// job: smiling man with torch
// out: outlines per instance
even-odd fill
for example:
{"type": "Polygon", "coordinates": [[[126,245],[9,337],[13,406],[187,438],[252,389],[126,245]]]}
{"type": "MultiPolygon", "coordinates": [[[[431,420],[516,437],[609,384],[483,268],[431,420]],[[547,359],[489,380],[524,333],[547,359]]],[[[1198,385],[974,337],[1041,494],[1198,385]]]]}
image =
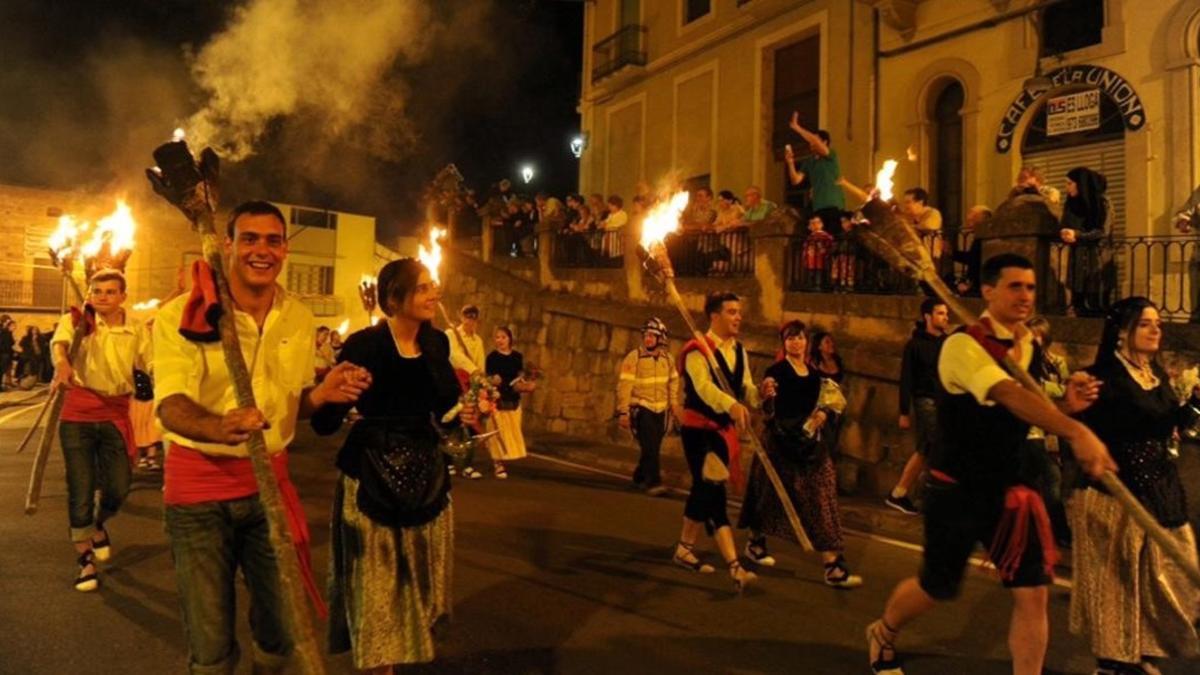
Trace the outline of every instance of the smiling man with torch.
{"type": "Polygon", "coordinates": [[[165,521],[177,577],[192,672],[233,672],[239,653],[233,624],[236,571],[240,566],[250,592],[255,672],[279,672],[291,659],[302,673],[325,672],[304,600],[305,590],[319,611],[325,611],[312,576],[307,549],[307,522],[287,470],[287,448],[294,436],[296,422],[326,404],[354,402],[370,382],[369,373],[347,362],[334,367],[319,385],[313,385],[315,332],[312,313],[276,283],[287,254],[287,223],[277,208],[268,202],[247,202],[232,210],[223,239],[214,231],[217,159],[208,149],[197,165],[185,143],[176,140],[154,151],[159,166],[147,173],[156,191],[182,210],[203,236],[205,260],[193,266],[193,292],[164,305],[154,326],[157,412],[169,444],[164,472],[165,521]]]}

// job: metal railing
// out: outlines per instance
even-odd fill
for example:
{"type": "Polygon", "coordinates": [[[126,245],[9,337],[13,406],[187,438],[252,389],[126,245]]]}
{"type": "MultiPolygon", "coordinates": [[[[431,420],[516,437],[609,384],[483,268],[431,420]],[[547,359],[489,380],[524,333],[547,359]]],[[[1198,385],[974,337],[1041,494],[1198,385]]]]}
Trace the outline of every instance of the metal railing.
{"type": "Polygon", "coordinates": [[[1067,244],[1059,240],[1048,240],[1047,269],[1042,271],[1039,281],[1040,304],[1044,312],[1080,316],[1102,316],[1114,301],[1131,296],[1145,296],[1159,306],[1164,318],[1176,321],[1193,320],[1200,302],[1200,247],[1193,236],[1146,236],[1144,237],[1106,238],[1067,244]]]}
{"type": "Polygon", "coordinates": [[[572,269],[616,269],[624,266],[624,232],[620,230],[576,232],[554,232],[552,264],[557,267],[572,269]]]}
{"type": "MultiPolygon", "coordinates": [[[[831,237],[795,236],[789,241],[787,259],[787,290],[799,292],[837,292],[887,295],[916,293],[918,286],[909,276],[893,269],[849,234],[836,238],[831,237]]],[[[972,265],[968,264],[972,241],[971,234],[939,233],[921,235],[921,240],[931,255],[940,276],[953,288],[966,296],[977,292],[968,276],[972,265]]]]}
{"type": "Polygon", "coordinates": [[[645,45],[646,26],[630,23],[624,26],[611,35],[593,45],[593,58],[592,79],[593,83],[613,73],[628,65],[644,66],[648,60],[645,45]]]}
{"type": "Polygon", "coordinates": [[[492,237],[492,252],[494,256],[511,257],[536,257],[538,250],[537,234],[532,226],[523,226],[515,229],[510,223],[498,226],[490,226],[492,237]]]}
{"type": "Polygon", "coordinates": [[[751,276],[754,272],[754,261],[752,240],[747,227],[740,227],[718,232],[684,232],[667,236],[665,244],[677,276],[682,277],[730,277],[751,276]]]}

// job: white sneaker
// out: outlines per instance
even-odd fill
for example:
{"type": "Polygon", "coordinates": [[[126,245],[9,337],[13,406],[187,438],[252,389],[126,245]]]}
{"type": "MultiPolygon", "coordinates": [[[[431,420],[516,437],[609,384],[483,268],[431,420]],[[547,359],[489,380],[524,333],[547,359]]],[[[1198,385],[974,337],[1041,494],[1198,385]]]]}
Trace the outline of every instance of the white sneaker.
{"type": "Polygon", "coordinates": [[[471,467],[465,467],[462,472],[462,477],[473,480],[477,480],[482,478],[482,474],[473,468],[471,467]]]}

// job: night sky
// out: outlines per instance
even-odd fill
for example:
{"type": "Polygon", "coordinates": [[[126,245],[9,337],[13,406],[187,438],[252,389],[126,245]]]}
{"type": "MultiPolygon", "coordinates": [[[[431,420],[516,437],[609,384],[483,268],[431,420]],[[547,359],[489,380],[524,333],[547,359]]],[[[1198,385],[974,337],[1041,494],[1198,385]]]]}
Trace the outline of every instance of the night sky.
{"type": "MultiPolygon", "coordinates": [[[[431,25],[444,28],[419,62],[397,59],[382,85],[404,91],[403,117],[410,143],[387,158],[371,151],[368,133],[330,135],[314,115],[285,116],[270,120],[252,158],[225,167],[226,202],[255,197],[376,215],[381,238],[404,233],[420,223],[419,194],[426,181],[446,163],[455,162],[471,186],[483,191],[504,176],[519,184],[519,167],[526,162],[536,165],[539,174],[528,191],[542,189],[561,194],[575,189],[578,163],[569,152],[568,141],[578,130],[577,103],[580,77],[583,3],[566,0],[441,0],[429,4],[431,25]]],[[[227,29],[241,3],[196,2],[188,0],[124,0],[113,4],[91,0],[6,0],[0,4],[0,162],[0,181],[24,185],[123,191],[142,189],[140,174],[155,143],[205,103],[207,93],[195,84],[189,70],[189,57],[227,29]]],[[[257,2],[289,3],[295,0],[253,0],[257,2]]]]}

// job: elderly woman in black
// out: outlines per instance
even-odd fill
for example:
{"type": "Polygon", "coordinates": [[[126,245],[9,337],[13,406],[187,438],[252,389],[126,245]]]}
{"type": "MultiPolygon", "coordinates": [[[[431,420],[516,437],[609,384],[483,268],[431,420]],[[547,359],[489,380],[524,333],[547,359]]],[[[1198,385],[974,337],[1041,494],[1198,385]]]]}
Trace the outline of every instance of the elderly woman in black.
{"type": "MultiPolygon", "coordinates": [[[[368,673],[391,674],[395,665],[433,661],[432,625],[450,613],[453,524],[447,464],[438,446],[436,423],[456,404],[461,390],[449,360],[449,339],[431,326],[440,293],[426,268],[414,259],[401,259],[385,264],[378,277],[378,301],[388,320],[349,336],[338,358],[370,370],[371,383],[356,404],[362,418],[355,422],[335,461],[340,472],[333,505],[330,595],[330,649],[335,653],[351,650],[355,667],[368,673]]],[[[331,434],[341,426],[349,406],[324,406],[311,420],[319,434],[331,434]]],[[[473,406],[459,413],[462,423],[476,420],[473,406]]]]}
{"type": "MultiPolygon", "coordinates": [[[[830,453],[820,439],[834,413],[818,406],[823,376],[808,364],[805,357],[808,341],[804,323],[792,320],[780,329],[782,356],[765,372],[764,381],[774,381],[776,394],[764,407],[771,416],[767,426],[766,445],[770,457],[813,545],[821,553],[825,570],[825,583],[835,588],[854,588],[862,585],[861,577],[851,574],[843,556],[844,547],[836,490],[836,477],[830,453]]],[[[738,526],[751,530],[745,552],[750,559],[763,566],[774,566],[775,560],[768,552],[766,534],[796,539],[780,501],[757,458],[753,465],[738,526]]]]}
{"type": "MultiPolygon", "coordinates": [[[[1159,672],[1152,663],[1157,657],[1195,655],[1200,644],[1194,627],[1200,595],[1185,576],[1098,482],[1093,482],[1077,493],[1071,503],[1074,581],[1070,615],[1071,631],[1088,637],[1101,675],[1159,672]]],[[[1095,364],[1086,371],[1104,383],[1097,401],[1079,416],[1108,447],[1119,468],[1117,477],[1196,561],[1196,541],[1188,521],[1184,489],[1171,447],[1176,428],[1185,422],[1184,409],[1157,360],[1162,333],[1161,321],[1157,307],[1144,297],[1132,297],[1117,303],[1109,310],[1095,364]]]]}
{"type": "Polygon", "coordinates": [[[1101,242],[1112,223],[1113,213],[1111,205],[1105,194],[1107,181],[1103,175],[1085,167],[1078,167],[1068,172],[1066,187],[1067,199],[1062,213],[1060,239],[1070,247],[1068,274],[1068,286],[1071,292],[1070,306],[1077,316],[1100,316],[1103,311],[1102,279],[1104,262],[1102,257],[1101,242]]]}

